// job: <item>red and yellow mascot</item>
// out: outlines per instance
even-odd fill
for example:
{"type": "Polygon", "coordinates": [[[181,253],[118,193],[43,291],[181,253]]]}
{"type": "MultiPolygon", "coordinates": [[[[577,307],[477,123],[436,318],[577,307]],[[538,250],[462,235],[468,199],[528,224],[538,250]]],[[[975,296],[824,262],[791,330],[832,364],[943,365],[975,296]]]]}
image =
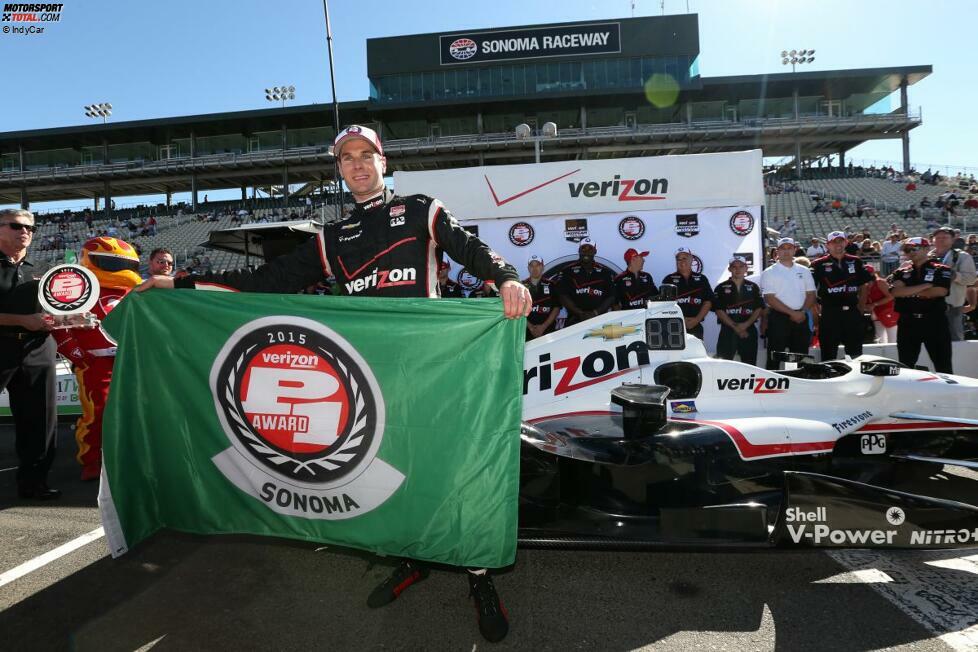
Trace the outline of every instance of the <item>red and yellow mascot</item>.
{"type": "MultiPolygon", "coordinates": [[[[83,413],[76,425],[77,458],[82,467],[82,480],[93,480],[100,477],[101,465],[102,419],[109,388],[116,349],[116,345],[100,327],[53,330],[60,353],[73,363],[79,389],[79,398],[83,413]]],[[[103,319],[130,290],[140,283],[138,254],[129,243],[112,237],[98,237],[85,241],[79,263],[94,273],[100,283],[100,296],[92,311],[98,319],[103,319]]]]}

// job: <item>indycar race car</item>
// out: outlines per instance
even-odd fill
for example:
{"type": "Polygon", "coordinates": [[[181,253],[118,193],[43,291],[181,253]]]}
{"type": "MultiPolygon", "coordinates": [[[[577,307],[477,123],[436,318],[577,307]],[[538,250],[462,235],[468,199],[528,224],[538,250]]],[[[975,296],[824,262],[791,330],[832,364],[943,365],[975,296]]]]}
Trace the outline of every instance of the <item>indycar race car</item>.
{"type": "Polygon", "coordinates": [[[894,361],[874,356],[819,363],[785,353],[786,370],[778,372],[708,356],[701,340],[686,333],[681,311],[672,300],[647,303],[647,309],[608,313],[526,343],[520,499],[520,544],[533,547],[740,547],[749,546],[959,548],[978,546],[978,383],[976,379],[907,368],[894,361]]]}

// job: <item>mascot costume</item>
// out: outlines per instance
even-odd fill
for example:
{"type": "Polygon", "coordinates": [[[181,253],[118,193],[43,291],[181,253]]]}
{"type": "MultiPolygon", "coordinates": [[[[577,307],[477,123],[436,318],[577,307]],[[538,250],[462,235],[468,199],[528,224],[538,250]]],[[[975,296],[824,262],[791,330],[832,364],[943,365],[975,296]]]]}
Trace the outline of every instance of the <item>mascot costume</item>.
{"type": "MultiPolygon", "coordinates": [[[[102,418],[108,394],[116,350],[116,345],[100,327],[63,329],[52,331],[58,343],[58,351],[73,363],[79,389],[79,398],[83,413],[76,425],[77,459],[83,468],[81,476],[82,480],[94,480],[99,478],[101,469],[102,418]]],[[[132,245],[113,237],[98,237],[85,241],[79,263],[94,273],[100,284],[100,297],[92,310],[96,318],[103,319],[128,292],[142,281],[139,274],[139,257],[132,245]]]]}

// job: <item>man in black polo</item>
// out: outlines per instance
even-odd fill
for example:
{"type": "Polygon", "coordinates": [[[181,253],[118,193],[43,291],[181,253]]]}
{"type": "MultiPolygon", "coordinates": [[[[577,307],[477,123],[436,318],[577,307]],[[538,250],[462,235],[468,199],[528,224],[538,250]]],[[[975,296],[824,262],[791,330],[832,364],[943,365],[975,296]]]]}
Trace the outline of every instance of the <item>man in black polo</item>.
{"type": "Polygon", "coordinates": [[[898,357],[901,363],[911,367],[916,365],[922,343],[926,348],[936,372],[952,373],[952,352],[950,331],[945,315],[946,305],[945,298],[949,292],[953,274],[951,269],[929,254],[931,243],[925,238],[913,237],[905,240],[903,251],[909,262],[895,271],[891,276],[892,286],[891,292],[895,300],[895,308],[899,315],[897,338],[898,357]]]}
{"type": "Polygon", "coordinates": [[[675,254],[676,264],[676,272],[668,275],[663,278],[660,285],[665,284],[675,285],[677,289],[677,296],[676,301],[684,315],[686,328],[688,333],[702,339],[703,335],[702,321],[711,310],[714,297],[710,283],[706,276],[692,270],[693,255],[690,249],[680,247],[675,254]]]}
{"type": "Polygon", "coordinates": [[[561,307],[557,294],[556,285],[543,277],[544,265],[543,259],[537,255],[532,255],[528,263],[529,277],[522,281],[530,292],[532,299],[532,307],[530,313],[527,317],[526,342],[553,331],[555,322],[561,307]]]}
{"type": "Polygon", "coordinates": [[[714,290],[714,307],[720,326],[716,349],[717,357],[733,361],[735,354],[739,354],[741,362],[756,366],[758,347],[758,333],[755,324],[762,312],[764,305],[760,287],[755,283],[746,279],[748,265],[742,258],[734,257],[729,260],[728,269],[731,275],[729,279],[720,283],[714,290]]]}
{"type": "Polygon", "coordinates": [[[558,295],[561,302],[568,312],[567,326],[575,324],[607,312],[615,300],[614,285],[614,276],[609,270],[595,262],[597,250],[595,245],[588,237],[579,244],[579,261],[563,270],[558,287],[558,295]]]}
{"type": "Polygon", "coordinates": [[[18,493],[21,498],[44,500],[57,498],[61,492],[47,486],[47,476],[55,454],[57,417],[56,394],[55,342],[49,335],[51,324],[40,311],[37,298],[38,284],[33,280],[26,254],[36,230],[32,213],[18,209],[0,209],[0,390],[7,389],[16,433],[16,448],[19,460],[17,475],[18,493]]]}
{"type": "Polygon", "coordinates": [[[864,330],[863,319],[869,282],[874,279],[865,268],[860,257],[845,253],[847,238],[843,231],[835,231],[828,234],[827,240],[828,254],[811,261],[811,268],[821,306],[821,314],[818,331],[822,362],[837,358],[839,343],[843,344],[846,355],[852,358],[862,355],[864,330]]]}
{"type": "Polygon", "coordinates": [[[639,252],[635,248],[630,248],[623,254],[627,269],[615,278],[615,291],[618,304],[621,310],[641,309],[646,307],[646,303],[658,295],[658,290],[651,275],[643,271],[645,257],[649,255],[649,251],[639,252]]]}

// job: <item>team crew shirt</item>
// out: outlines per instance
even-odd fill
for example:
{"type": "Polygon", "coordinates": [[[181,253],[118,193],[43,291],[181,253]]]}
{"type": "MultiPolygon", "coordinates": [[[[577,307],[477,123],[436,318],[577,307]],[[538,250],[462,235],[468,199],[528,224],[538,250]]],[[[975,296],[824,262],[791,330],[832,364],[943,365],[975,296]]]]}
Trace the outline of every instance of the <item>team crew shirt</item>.
{"type": "Polygon", "coordinates": [[[844,254],[841,260],[837,259],[830,255],[823,256],[811,262],[811,272],[817,288],[818,298],[823,307],[857,306],[860,287],[865,284],[870,282],[874,279],[865,268],[860,257],[844,254]]]}
{"type": "Polygon", "coordinates": [[[661,284],[671,284],[676,286],[677,290],[676,302],[686,318],[693,318],[698,315],[704,303],[708,301],[714,301],[713,291],[706,276],[698,273],[691,273],[688,278],[683,277],[680,273],[676,272],[666,276],[662,279],[661,284]]]}
{"type": "Polygon", "coordinates": [[[800,310],[804,305],[807,291],[816,291],[814,279],[812,273],[808,268],[796,263],[789,267],[777,262],[769,266],[762,274],[760,287],[761,285],[763,295],[774,295],[791,310],[800,310]]]}
{"type": "Polygon", "coordinates": [[[174,283],[175,287],[191,288],[197,285],[216,284],[244,291],[286,293],[295,292],[330,275],[334,275],[341,294],[359,296],[404,297],[438,297],[437,266],[443,251],[479,278],[493,280],[498,288],[506,281],[520,281],[516,271],[482,241],[463,229],[439,200],[423,195],[397,196],[386,189],[368,201],[356,203],[347,219],[326,225],[321,233],[299,246],[293,253],[279,257],[253,271],[245,269],[178,279],[174,283]]]}
{"type": "MultiPolygon", "coordinates": [[[[936,258],[932,258],[924,262],[918,269],[909,263],[896,270],[892,275],[892,281],[901,281],[907,286],[914,286],[927,283],[931,284],[935,287],[950,289],[953,273],[951,268],[943,264],[936,258]]],[[[925,298],[908,296],[895,298],[895,310],[901,315],[927,314],[931,313],[942,314],[946,309],[945,297],[925,298]]]]}
{"type": "Polygon", "coordinates": [[[739,289],[731,278],[717,285],[714,291],[713,309],[718,312],[723,310],[730,317],[732,321],[739,324],[747,321],[755,310],[764,307],[760,287],[755,283],[745,279],[739,289]]]}
{"type": "Polygon", "coordinates": [[[538,283],[533,283],[529,277],[521,281],[529,291],[532,298],[532,308],[526,322],[535,325],[542,324],[548,319],[553,311],[559,311],[561,307],[557,294],[557,285],[542,277],[538,283]]]}
{"type": "Polygon", "coordinates": [[[614,276],[610,271],[595,262],[592,271],[588,272],[582,265],[576,264],[565,269],[562,273],[558,286],[558,293],[567,297],[580,311],[597,311],[614,291],[614,276]]]}
{"type": "Polygon", "coordinates": [[[637,274],[626,271],[615,277],[615,293],[620,307],[624,310],[644,308],[647,302],[658,294],[658,290],[651,275],[641,270],[637,274]]]}

